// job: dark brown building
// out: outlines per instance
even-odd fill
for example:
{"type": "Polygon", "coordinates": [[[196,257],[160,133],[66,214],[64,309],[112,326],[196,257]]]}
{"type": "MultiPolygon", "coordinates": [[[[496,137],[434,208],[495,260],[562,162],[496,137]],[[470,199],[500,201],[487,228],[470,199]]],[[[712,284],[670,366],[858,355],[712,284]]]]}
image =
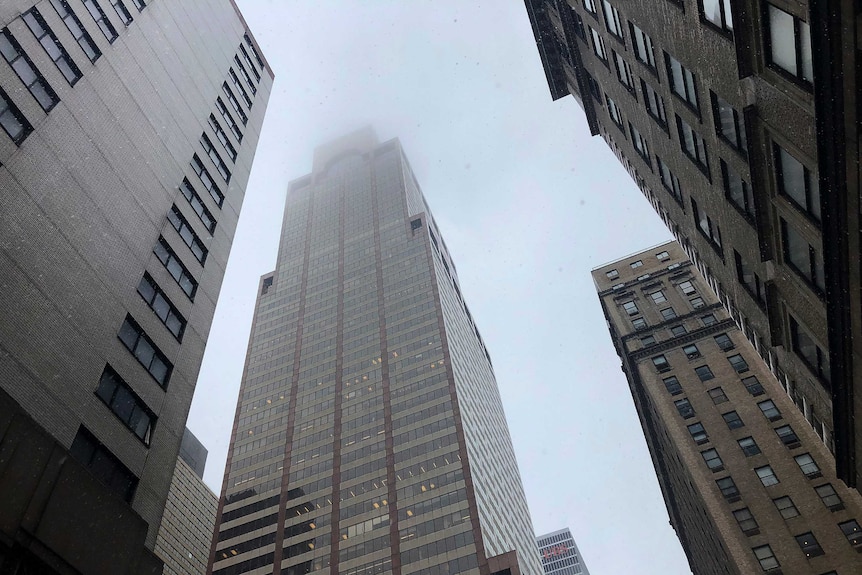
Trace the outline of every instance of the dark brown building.
{"type": "Polygon", "coordinates": [[[862,572],[862,495],[838,480],[831,464],[831,454],[798,410],[675,241],[597,268],[592,274],[609,328],[635,403],[669,515],[695,575],[779,573],[798,575],[852,575],[862,572]]]}
{"type": "Polygon", "coordinates": [[[592,135],[601,135],[619,158],[813,428],[835,456],[839,478],[854,487],[862,467],[862,421],[862,386],[856,365],[862,365],[862,308],[860,304],[859,211],[856,79],[858,3],[761,0],[525,0],[553,98],[572,94],[583,107],[592,135]]]}

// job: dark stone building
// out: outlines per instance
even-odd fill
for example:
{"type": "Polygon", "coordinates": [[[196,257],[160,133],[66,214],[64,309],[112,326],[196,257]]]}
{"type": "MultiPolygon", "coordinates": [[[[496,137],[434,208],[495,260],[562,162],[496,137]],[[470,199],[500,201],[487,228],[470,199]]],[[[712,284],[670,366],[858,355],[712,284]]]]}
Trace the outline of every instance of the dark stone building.
{"type": "Polygon", "coordinates": [[[39,564],[61,573],[154,573],[152,554],[271,88],[273,75],[232,0],[4,0],[0,5],[0,318],[0,386],[4,427],[0,428],[0,475],[15,479],[14,488],[0,490],[0,572],[42,573],[39,564]]]}
{"type": "Polygon", "coordinates": [[[860,299],[858,102],[857,78],[859,3],[848,0],[825,2],[763,0],[525,0],[553,99],[572,94],[584,110],[591,133],[603,137],[623,164],[823,441],[834,453],[839,477],[853,487],[862,469],[862,366],[862,306],[860,299]]]}

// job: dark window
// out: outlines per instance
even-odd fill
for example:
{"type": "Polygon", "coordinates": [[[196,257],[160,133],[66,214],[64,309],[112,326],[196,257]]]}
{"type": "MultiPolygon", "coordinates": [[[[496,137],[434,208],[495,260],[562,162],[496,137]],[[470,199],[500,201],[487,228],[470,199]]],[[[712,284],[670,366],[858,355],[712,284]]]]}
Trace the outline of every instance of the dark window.
{"type": "Polygon", "coordinates": [[[632,139],[632,143],[636,151],[642,158],[648,166],[651,166],[651,157],[649,151],[648,144],[646,140],[638,130],[629,122],[629,127],[632,139]]]}
{"type": "Polygon", "coordinates": [[[229,182],[232,174],[215,149],[211,141],[206,134],[202,134],[200,138],[200,142],[205,152],[209,157],[220,174],[226,182],[229,182]]]}
{"type": "Polygon", "coordinates": [[[745,264],[740,254],[734,250],[734,255],[737,279],[739,282],[749,293],[761,307],[765,305],[766,301],[766,297],[765,288],[761,281],[759,276],[753,271],[753,269],[745,264]]]}
{"type": "Polygon", "coordinates": [[[796,541],[805,555],[809,558],[824,555],[824,552],[812,532],[808,532],[795,536],[796,541]]]}
{"type": "Polygon", "coordinates": [[[180,342],[187,322],[179,312],[167,296],[160,288],[152,277],[146,272],[138,286],[138,292],[168,329],[180,342]]]}
{"type": "Polygon", "coordinates": [[[687,122],[677,115],[676,117],[680,147],[683,152],[704,174],[708,178],[710,178],[710,172],[707,148],[704,140],[687,122]]]}
{"type": "Polygon", "coordinates": [[[810,31],[809,24],[766,2],[767,24],[767,60],[769,64],[779,70],[786,76],[810,89],[813,82],[813,70],[810,31]]]}
{"type": "Polygon", "coordinates": [[[589,90],[593,98],[601,105],[602,103],[602,92],[597,82],[592,75],[585,71],[584,70],[587,80],[589,90]]]}
{"type": "MultiPolygon", "coordinates": [[[[255,65],[252,61],[245,46],[241,43],[239,45],[239,49],[243,57],[249,68],[252,72],[258,82],[261,80],[261,76],[257,69],[255,65]]],[[[580,18],[576,13],[575,15],[578,19],[580,18]]]]}
{"type": "Polygon", "coordinates": [[[659,125],[663,130],[668,131],[667,122],[666,111],[663,97],[642,79],[640,80],[646,108],[648,113],[659,125]]]}
{"type": "Polygon", "coordinates": [[[789,199],[799,208],[815,220],[819,222],[821,218],[820,193],[818,180],[805,165],[784,149],[774,143],[774,157],[777,183],[780,193],[789,199]]]}
{"type": "Polygon", "coordinates": [[[772,500],[783,518],[787,519],[795,517],[799,515],[799,513],[792,500],[789,496],[785,496],[772,500]]]}
{"type": "Polygon", "coordinates": [[[705,430],[705,429],[701,423],[696,423],[691,425],[687,426],[689,432],[692,438],[698,445],[706,443],[709,441],[708,435],[705,430]]]}
{"type": "Polygon", "coordinates": [[[642,346],[646,347],[649,346],[654,345],[656,342],[655,337],[652,335],[649,335],[645,336],[640,338],[640,339],[642,346]]]}
{"type": "Polygon", "coordinates": [[[623,121],[621,113],[615,101],[608,96],[606,96],[609,116],[614,123],[621,129],[623,129],[623,121]]]}
{"type": "Polygon", "coordinates": [[[831,381],[831,369],[828,354],[821,349],[805,329],[800,326],[796,319],[790,316],[790,334],[793,351],[807,364],[810,369],[824,381],[828,383],[831,381]]]}
{"type": "Polygon", "coordinates": [[[216,220],[206,207],[200,197],[185,177],[179,188],[181,192],[198,215],[201,221],[209,232],[213,233],[216,226],[216,220]]]}
{"type": "Polygon", "coordinates": [[[139,397],[132,390],[128,385],[110,366],[106,366],[100,379],[99,386],[95,393],[111,410],[145,445],[149,445],[152,428],[156,419],[154,415],[139,397]]]}
{"type": "Polygon", "coordinates": [[[682,388],[676,376],[672,376],[662,380],[668,392],[672,395],[677,395],[682,393],[682,388]]]}
{"type": "Polygon", "coordinates": [[[175,254],[164,238],[160,237],[154,249],[155,254],[188,297],[193,300],[197,287],[197,282],[175,254]]]}
{"type": "Polygon", "coordinates": [[[634,49],[637,60],[652,69],[654,73],[656,66],[653,43],[650,37],[634,24],[630,22],[630,26],[633,38],[634,49]]]}
{"type": "Polygon", "coordinates": [[[711,398],[713,403],[717,405],[729,401],[726,395],[721,387],[717,387],[712,389],[707,392],[711,398]]]}
{"type": "Polygon", "coordinates": [[[749,536],[756,535],[760,533],[757,523],[753,515],[748,508],[743,508],[732,512],[740,528],[745,535],[749,536]]]}
{"type": "Polygon", "coordinates": [[[799,439],[790,425],[784,425],[774,429],[782,443],[789,448],[799,447],[800,443],[799,439]]]}
{"type": "Polygon", "coordinates": [[[739,428],[744,427],[744,423],[741,419],[736,411],[732,411],[722,415],[722,416],[730,430],[739,428]]]}
{"type": "Polygon", "coordinates": [[[669,371],[671,368],[664,355],[660,355],[652,358],[652,362],[659,372],[669,371]]]}
{"type": "Polygon", "coordinates": [[[201,161],[198,155],[194,154],[190,165],[199,177],[204,186],[209,192],[211,196],[219,208],[222,207],[224,200],[224,196],[201,161]]]}
{"type": "Polygon", "coordinates": [[[771,466],[767,465],[754,469],[762,484],[767,487],[780,483],[771,466]]]}
{"type": "Polygon", "coordinates": [[[822,475],[818,466],[809,453],[799,455],[794,458],[800,469],[807,477],[811,479],[819,477],[822,475]]]}
{"type": "Polygon", "coordinates": [[[701,454],[708,468],[714,472],[720,471],[724,469],[723,463],[716,449],[708,449],[708,450],[701,452],[701,454]]]}
{"type": "Polygon", "coordinates": [[[717,323],[717,319],[715,318],[714,314],[708,314],[706,315],[701,317],[701,322],[702,322],[704,326],[709,326],[714,324],[717,323]]]}
{"type": "Polygon", "coordinates": [[[783,254],[786,263],[820,293],[825,290],[824,267],[822,256],[819,251],[809,244],[807,240],[792,227],[782,218],[780,222],[783,242],[783,254]]]}
{"type": "Polygon", "coordinates": [[[115,11],[125,26],[129,26],[133,22],[133,18],[131,14],[124,4],[123,0],[110,0],[113,7],[115,11]]]}
{"type": "Polygon", "coordinates": [[[128,314],[118,334],[119,338],[129,350],[151,375],[163,388],[167,387],[173,367],[164,354],[160,351],[137,323],[128,314]]]}
{"type": "Polygon", "coordinates": [[[248,119],[246,114],[226,82],[224,82],[222,87],[225,94],[228,100],[235,111],[239,116],[244,126],[247,124],[248,119]]]}
{"type": "Polygon", "coordinates": [[[82,76],[82,74],[72,59],[60,43],[54,34],[47,25],[37,9],[33,8],[21,17],[70,85],[74,85],[82,76]]]}
{"type": "Polygon", "coordinates": [[[220,114],[227,124],[238,142],[242,143],[243,135],[240,129],[220,97],[217,97],[216,102],[216,106],[220,114]]]}
{"type": "Polygon", "coordinates": [[[780,565],[774,555],[769,545],[763,545],[752,549],[752,550],[760,564],[760,565],[764,572],[774,571],[780,569],[780,565]]]}
{"type": "Polygon", "coordinates": [[[235,162],[237,157],[237,152],[227,136],[225,132],[213,114],[210,114],[209,119],[209,123],[232,161],[235,162]]]}
{"type": "Polygon", "coordinates": [[[245,33],[244,38],[249,48],[252,52],[261,69],[264,69],[264,63],[249,35],[245,33]]]}
{"type": "Polygon", "coordinates": [[[623,84],[631,94],[635,95],[636,91],[634,81],[634,76],[630,66],[627,61],[616,52],[617,51],[612,50],[613,58],[617,77],[621,84],[623,84]]]}
{"type": "Polygon", "coordinates": [[[705,382],[714,378],[714,376],[711,370],[708,365],[701,365],[703,366],[696,367],[695,371],[701,381],[705,382]]]}
{"type": "Polygon", "coordinates": [[[831,484],[826,484],[815,487],[816,492],[825,506],[834,512],[835,511],[843,510],[845,507],[840,497],[831,484]]]}
{"type": "Polygon", "coordinates": [[[690,107],[694,110],[699,113],[699,105],[696,86],[696,80],[694,74],[673,57],[665,53],[668,77],[670,81],[672,92],[690,107]]]}
{"type": "Polygon", "coordinates": [[[743,378],[742,382],[745,386],[747,390],[751,395],[756,397],[765,393],[761,383],[759,381],[756,376],[748,376],[750,377],[743,378]]]}
{"type": "Polygon", "coordinates": [[[59,97],[22,49],[20,45],[8,29],[4,28],[0,33],[0,51],[4,58],[45,112],[49,112],[59,101],[59,97]]]}
{"type": "Polygon", "coordinates": [[[714,336],[714,339],[719,348],[723,351],[727,351],[733,349],[734,345],[731,339],[726,333],[724,333],[714,336]]]}
{"type": "Polygon", "coordinates": [[[726,477],[715,481],[725,499],[732,503],[738,501],[740,497],[740,493],[733,480],[731,477],[726,477]]]}
{"type": "Polygon", "coordinates": [[[731,4],[731,0],[700,0],[701,16],[706,23],[727,34],[732,34],[733,26],[731,4]]]}
{"type": "Polygon", "coordinates": [[[748,220],[753,222],[755,217],[755,207],[753,197],[750,186],[723,160],[721,160],[722,177],[725,196],[748,220]]]}
{"type": "Polygon", "coordinates": [[[760,409],[766,418],[772,421],[776,421],[781,419],[782,417],[780,412],[772,400],[764,400],[757,404],[760,409]]]}
{"type": "Polygon", "coordinates": [[[248,94],[240,82],[240,81],[233,68],[229,68],[229,75],[233,84],[234,88],[239,92],[246,104],[249,109],[252,107],[252,101],[248,94]]]}
{"type": "Polygon", "coordinates": [[[685,419],[691,418],[695,416],[695,412],[688,399],[684,398],[683,399],[677,400],[674,403],[680,415],[685,419]]]}
{"type": "Polygon", "coordinates": [[[849,543],[854,547],[858,547],[862,546],[862,529],[857,521],[854,519],[838,524],[839,527],[846,537],[849,543]]]}
{"type": "Polygon", "coordinates": [[[684,353],[685,353],[688,360],[695,359],[701,357],[701,353],[695,344],[690,344],[682,348],[684,353]]]}
{"type": "Polygon", "coordinates": [[[234,60],[236,65],[246,82],[252,94],[252,95],[256,95],[257,89],[251,77],[245,67],[240,60],[238,55],[234,55],[234,60]]]}
{"type": "Polygon", "coordinates": [[[101,56],[101,52],[91,37],[86,31],[76,15],[65,0],[50,0],[52,5],[90,61],[95,62],[101,56]]]}
{"type": "Polygon", "coordinates": [[[676,318],[677,316],[673,308],[667,308],[660,310],[661,315],[664,320],[668,320],[676,318]]]}
{"type": "Polygon", "coordinates": [[[16,145],[20,145],[34,129],[4,91],[0,88],[0,125],[6,133],[16,145]]]}
{"type": "Polygon", "coordinates": [[[622,303],[622,305],[627,314],[631,316],[639,313],[639,309],[634,301],[627,301],[622,303]]]}
{"type": "Polygon", "coordinates": [[[711,92],[714,120],[717,134],[728,144],[747,158],[747,143],[744,120],[741,114],[727,102],[715,93],[711,92]]]}
{"type": "Polygon", "coordinates": [[[131,0],[132,2],[141,13],[145,7],[146,9],[146,5],[145,0],[131,0]]]}
{"type": "Polygon", "coordinates": [[[204,245],[175,204],[168,213],[168,220],[189,248],[195,257],[202,265],[205,263],[208,251],[204,245]]]}
{"type": "Polygon", "coordinates": [[[138,480],[127,467],[87,430],[81,426],[69,450],[70,455],[85,467],[102,483],[126,501],[131,501],[134,495],[138,480]]]}
{"type": "Polygon", "coordinates": [[[686,328],[682,325],[675,325],[677,326],[672,326],[670,329],[673,336],[677,337],[686,334],[687,332],[686,328]]]}
{"type": "Polygon", "coordinates": [[[738,444],[746,456],[747,457],[762,453],[753,437],[747,437],[737,440],[738,444]]]}
{"type": "Polygon", "coordinates": [[[743,373],[749,370],[749,366],[743,357],[739,354],[736,354],[727,358],[730,363],[735,370],[739,373],[743,373]]]}
{"type": "Polygon", "coordinates": [[[646,329],[647,325],[646,321],[642,318],[633,318],[632,323],[633,327],[637,330],[646,329]]]}
{"type": "Polygon", "coordinates": [[[722,253],[722,242],[720,229],[704,211],[700,210],[696,201],[694,198],[690,198],[693,214],[694,222],[704,237],[709,240],[713,248],[720,254],[722,253]]]}
{"type": "Polygon", "coordinates": [[[693,309],[698,309],[705,306],[705,301],[700,297],[694,297],[696,298],[691,298],[689,301],[693,309]]]}
{"type": "Polygon", "coordinates": [[[85,6],[108,41],[112,43],[119,35],[96,0],[82,0],[85,6]]]}

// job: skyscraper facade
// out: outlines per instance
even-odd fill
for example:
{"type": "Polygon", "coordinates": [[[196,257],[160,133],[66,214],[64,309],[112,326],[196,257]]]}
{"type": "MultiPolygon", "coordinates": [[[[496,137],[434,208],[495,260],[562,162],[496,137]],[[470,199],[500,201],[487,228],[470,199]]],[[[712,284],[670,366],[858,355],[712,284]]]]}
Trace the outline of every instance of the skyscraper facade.
{"type": "Polygon", "coordinates": [[[591,134],[601,135],[622,163],[825,444],[834,452],[838,475],[853,487],[862,471],[862,365],[862,305],[860,301],[858,95],[857,5],[850,1],[720,0],[525,0],[552,96],[556,99],[571,93],[583,108],[591,134]]]}
{"type": "Polygon", "coordinates": [[[262,277],[225,475],[211,560],[213,574],[230,575],[264,566],[267,573],[298,575],[319,571],[352,575],[488,573],[504,571],[534,575],[541,573],[529,515],[489,355],[459,290],[457,271],[397,139],[380,144],[368,128],[316,149],[312,173],[290,183],[276,271],[262,277]]]}
{"type": "Polygon", "coordinates": [[[630,388],[670,518],[695,575],[781,573],[807,575],[848,575],[862,572],[862,495],[837,479],[828,450],[733,321],[675,241],[594,269],[593,276],[611,335],[630,388]]]}
{"type": "MultiPolygon", "coordinates": [[[[28,562],[32,555],[76,572],[120,572],[133,564],[114,555],[117,549],[100,534],[119,535],[116,526],[98,531],[104,516],[83,507],[86,497],[69,496],[69,484],[82,468],[103,484],[103,494],[92,493],[94,501],[116,498],[129,522],[143,550],[153,549],[255,151],[273,77],[240,13],[231,0],[8,0],[0,3],[0,297],[0,390],[65,452],[19,451],[17,465],[38,470],[15,488],[30,510],[3,524],[10,538],[0,541],[0,556],[28,562]],[[42,528],[33,535],[33,512],[42,528]],[[79,526],[62,523],[69,517],[77,517],[79,526]]],[[[7,447],[18,439],[4,435],[7,447]]]]}
{"type": "Polygon", "coordinates": [[[566,528],[537,537],[536,541],[538,546],[545,575],[590,575],[569,529],[566,528]]]}

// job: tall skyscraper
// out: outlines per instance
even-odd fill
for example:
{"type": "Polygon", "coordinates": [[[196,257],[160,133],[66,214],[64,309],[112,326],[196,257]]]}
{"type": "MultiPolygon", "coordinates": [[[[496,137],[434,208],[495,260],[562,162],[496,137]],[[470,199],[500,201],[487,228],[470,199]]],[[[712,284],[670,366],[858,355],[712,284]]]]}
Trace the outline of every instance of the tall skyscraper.
{"type": "Polygon", "coordinates": [[[858,124],[858,6],[849,0],[827,2],[768,0],[656,0],[648,2],[625,0],[525,0],[553,98],[572,94],[584,110],[591,134],[600,134],[618,157],[825,444],[834,452],[839,477],[853,487],[862,471],[862,298],[860,291],[860,212],[858,124]]]}
{"type": "Polygon", "coordinates": [[[0,560],[28,568],[43,561],[62,572],[103,573],[135,572],[138,552],[153,560],[152,553],[271,88],[273,75],[233,2],[229,0],[6,0],[0,4],[0,320],[0,392],[7,414],[54,443],[50,450],[24,449],[31,436],[16,427],[3,428],[1,450],[16,449],[15,464],[0,468],[0,479],[15,487],[2,490],[0,560]]]}
{"type": "Polygon", "coordinates": [[[156,543],[155,552],[164,562],[163,575],[202,575],[206,572],[211,540],[218,506],[218,498],[202,480],[208,451],[187,428],[184,434],[167,501],[156,543]]]}
{"type": "Polygon", "coordinates": [[[456,269],[397,139],[380,144],[368,128],[316,149],[312,173],[290,183],[276,271],[262,277],[222,491],[211,560],[213,574],[228,575],[274,564],[273,573],[300,575],[318,571],[354,575],[488,573],[504,571],[534,575],[541,573],[531,522],[490,358],[459,289],[456,269]]]}
{"type": "Polygon", "coordinates": [[[545,575],[590,575],[569,529],[566,528],[537,537],[536,539],[540,554],[545,575]]]}
{"type": "Polygon", "coordinates": [[[695,574],[750,574],[849,575],[862,572],[862,495],[837,479],[829,452],[725,310],[675,241],[597,268],[592,275],[641,422],[670,519],[695,574]]]}

